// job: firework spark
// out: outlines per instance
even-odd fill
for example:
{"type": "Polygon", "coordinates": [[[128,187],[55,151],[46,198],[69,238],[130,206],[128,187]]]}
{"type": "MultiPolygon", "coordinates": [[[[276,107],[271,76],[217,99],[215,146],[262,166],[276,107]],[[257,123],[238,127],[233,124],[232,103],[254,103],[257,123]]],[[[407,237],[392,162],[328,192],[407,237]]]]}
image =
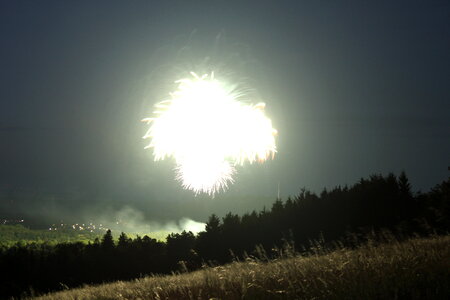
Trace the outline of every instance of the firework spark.
{"type": "Polygon", "coordinates": [[[236,166],[257,161],[262,162],[276,153],[275,135],[277,131],[272,127],[272,122],[264,113],[265,103],[250,104],[239,100],[243,95],[214,78],[214,74],[201,76],[191,73],[194,77],[177,81],[178,87],[176,91],[170,94],[172,99],[162,101],[155,105],[152,117],[141,120],[151,125],[143,139],[150,139],[150,144],[145,148],[153,148],[154,161],[162,160],[168,157],[174,157],[176,164],[176,179],[180,181],[184,188],[192,190],[197,194],[202,192],[211,195],[226,189],[230,183],[234,182],[233,176],[236,172],[236,166]]]}

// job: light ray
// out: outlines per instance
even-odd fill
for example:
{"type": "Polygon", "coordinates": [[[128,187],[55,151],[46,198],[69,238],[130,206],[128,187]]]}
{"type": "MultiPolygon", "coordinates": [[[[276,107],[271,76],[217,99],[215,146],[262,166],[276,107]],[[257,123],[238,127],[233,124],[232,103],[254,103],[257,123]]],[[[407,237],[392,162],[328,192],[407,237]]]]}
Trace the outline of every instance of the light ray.
{"type": "Polygon", "coordinates": [[[193,79],[186,78],[176,81],[178,88],[170,94],[172,99],[162,101],[155,105],[156,109],[151,118],[145,118],[141,121],[150,124],[150,128],[143,138],[147,138],[151,140],[147,148],[153,148],[154,161],[162,160],[169,157],[174,157],[176,164],[175,170],[176,174],[175,178],[180,181],[183,187],[197,193],[206,193],[211,195],[227,189],[228,185],[234,182],[233,176],[236,172],[236,166],[257,161],[262,162],[276,153],[275,136],[277,132],[272,126],[272,121],[264,114],[265,103],[248,104],[238,100],[244,96],[216,79],[213,72],[210,76],[206,74],[199,76],[192,72],[193,79]]]}

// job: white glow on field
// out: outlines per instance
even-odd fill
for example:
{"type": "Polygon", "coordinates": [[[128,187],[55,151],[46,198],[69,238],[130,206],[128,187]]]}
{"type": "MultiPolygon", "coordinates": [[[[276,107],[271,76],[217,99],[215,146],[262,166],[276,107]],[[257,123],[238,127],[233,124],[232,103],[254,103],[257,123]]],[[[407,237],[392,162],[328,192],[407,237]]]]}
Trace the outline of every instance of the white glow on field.
{"type": "Polygon", "coordinates": [[[249,104],[238,100],[235,92],[212,76],[204,75],[199,77],[193,73],[193,79],[184,79],[177,81],[178,89],[171,94],[171,99],[163,101],[155,105],[154,117],[142,120],[152,125],[144,137],[150,139],[150,144],[145,148],[153,148],[153,154],[155,161],[162,160],[168,157],[173,157],[176,162],[176,179],[180,181],[183,187],[192,190],[196,193],[203,192],[212,195],[227,188],[228,184],[233,182],[233,176],[236,172],[235,165],[242,165],[246,162],[263,161],[276,153],[275,137],[276,131],[272,126],[272,122],[264,113],[265,103],[249,104]]]}
{"type": "Polygon", "coordinates": [[[190,231],[195,234],[202,231],[205,231],[206,227],[206,223],[198,222],[195,221],[187,218],[182,218],[179,223],[179,227],[188,232],[190,231]]]}

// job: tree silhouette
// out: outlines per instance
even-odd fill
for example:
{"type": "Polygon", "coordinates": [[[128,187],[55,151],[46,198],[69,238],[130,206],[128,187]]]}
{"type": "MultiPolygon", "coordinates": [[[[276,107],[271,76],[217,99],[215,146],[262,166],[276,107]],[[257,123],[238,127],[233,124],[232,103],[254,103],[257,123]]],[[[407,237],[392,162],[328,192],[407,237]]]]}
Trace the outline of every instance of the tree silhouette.
{"type": "Polygon", "coordinates": [[[118,248],[120,249],[124,249],[128,248],[132,241],[132,239],[128,238],[128,236],[123,232],[122,231],[118,239],[118,248]]]}
{"type": "Polygon", "coordinates": [[[402,171],[398,178],[398,182],[401,195],[405,197],[411,198],[412,197],[411,186],[409,182],[409,180],[404,171],[402,171]]]}
{"type": "Polygon", "coordinates": [[[120,233],[116,247],[111,231],[107,231],[101,239],[97,239],[92,243],[29,244],[21,243],[7,247],[0,247],[0,298],[9,298],[21,295],[30,288],[39,293],[61,289],[61,283],[71,287],[76,287],[87,283],[92,284],[115,280],[127,280],[148,274],[162,274],[180,270],[180,261],[185,270],[193,270],[201,266],[201,262],[225,263],[233,260],[230,250],[240,259],[245,253],[253,255],[257,244],[270,256],[274,247],[282,247],[286,240],[294,242],[296,247],[307,250],[310,245],[309,241],[323,237],[328,246],[337,241],[349,247],[355,246],[357,242],[364,241],[367,232],[389,229],[401,239],[415,233],[425,235],[430,233],[447,234],[450,230],[450,179],[437,185],[427,193],[412,194],[410,183],[404,171],[397,178],[393,173],[386,176],[375,174],[367,178],[363,178],[353,185],[324,190],[319,196],[303,188],[298,195],[289,198],[284,202],[280,199],[276,199],[270,210],[254,211],[240,216],[230,212],[221,219],[214,214],[209,217],[205,230],[196,236],[191,232],[173,233],[168,235],[166,243],[146,236],[131,239],[124,233],[120,233]]]}
{"type": "Polygon", "coordinates": [[[196,246],[196,250],[198,253],[202,253],[202,258],[208,261],[214,260],[222,262],[226,261],[227,255],[227,249],[223,247],[222,240],[222,229],[220,219],[213,213],[206,224],[204,232],[200,232],[198,236],[196,246]]]}
{"type": "Polygon", "coordinates": [[[102,236],[101,247],[106,250],[110,250],[114,248],[114,241],[111,230],[109,228],[103,237],[102,236]]]}
{"type": "Polygon", "coordinates": [[[167,256],[168,259],[171,263],[171,268],[176,269],[182,261],[182,267],[194,268],[198,265],[198,260],[195,251],[194,251],[196,239],[193,233],[189,231],[189,232],[184,231],[181,233],[173,233],[168,236],[166,244],[167,256]]]}

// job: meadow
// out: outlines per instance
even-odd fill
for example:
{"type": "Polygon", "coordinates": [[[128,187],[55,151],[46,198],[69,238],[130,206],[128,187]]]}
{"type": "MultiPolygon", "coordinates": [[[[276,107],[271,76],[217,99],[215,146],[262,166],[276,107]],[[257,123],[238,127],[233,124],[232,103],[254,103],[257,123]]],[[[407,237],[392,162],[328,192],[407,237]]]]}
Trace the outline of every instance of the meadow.
{"type": "Polygon", "coordinates": [[[0,225],[0,247],[9,247],[19,243],[19,244],[42,243],[54,244],[72,242],[85,242],[83,243],[93,242],[96,238],[100,238],[104,234],[101,232],[96,232],[67,230],[51,231],[47,229],[31,229],[18,223],[17,225],[0,225]]]}
{"type": "Polygon", "coordinates": [[[368,239],[367,243],[354,248],[350,248],[337,244],[333,247],[325,247],[320,243],[313,243],[307,252],[297,251],[290,246],[277,250],[278,257],[269,259],[262,248],[257,256],[248,256],[244,259],[220,266],[205,266],[201,269],[193,272],[180,272],[165,276],[159,275],[148,276],[131,281],[121,281],[100,285],[88,286],[49,294],[36,298],[41,300],[98,299],[246,299],[446,299],[450,293],[450,235],[416,238],[400,241],[389,235],[384,235],[383,239],[368,239]]]}
{"type": "MultiPolygon", "coordinates": [[[[93,243],[97,239],[101,239],[105,233],[106,229],[92,231],[86,230],[73,230],[72,227],[57,230],[41,229],[33,229],[21,224],[17,224],[13,225],[0,225],[0,247],[10,247],[19,244],[25,245],[33,243],[38,244],[43,244],[56,245],[60,243],[72,243],[81,242],[86,244],[89,243],[93,243]]],[[[143,233],[145,234],[139,233],[127,232],[127,236],[134,238],[141,236],[146,235],[161,241],[165,241],[166,237],[172,232],[169,231],[153,231],[155,232],[143,233]]],[[[112,232],[116,241],[121,232],[116,230],[112,232]]]]}

